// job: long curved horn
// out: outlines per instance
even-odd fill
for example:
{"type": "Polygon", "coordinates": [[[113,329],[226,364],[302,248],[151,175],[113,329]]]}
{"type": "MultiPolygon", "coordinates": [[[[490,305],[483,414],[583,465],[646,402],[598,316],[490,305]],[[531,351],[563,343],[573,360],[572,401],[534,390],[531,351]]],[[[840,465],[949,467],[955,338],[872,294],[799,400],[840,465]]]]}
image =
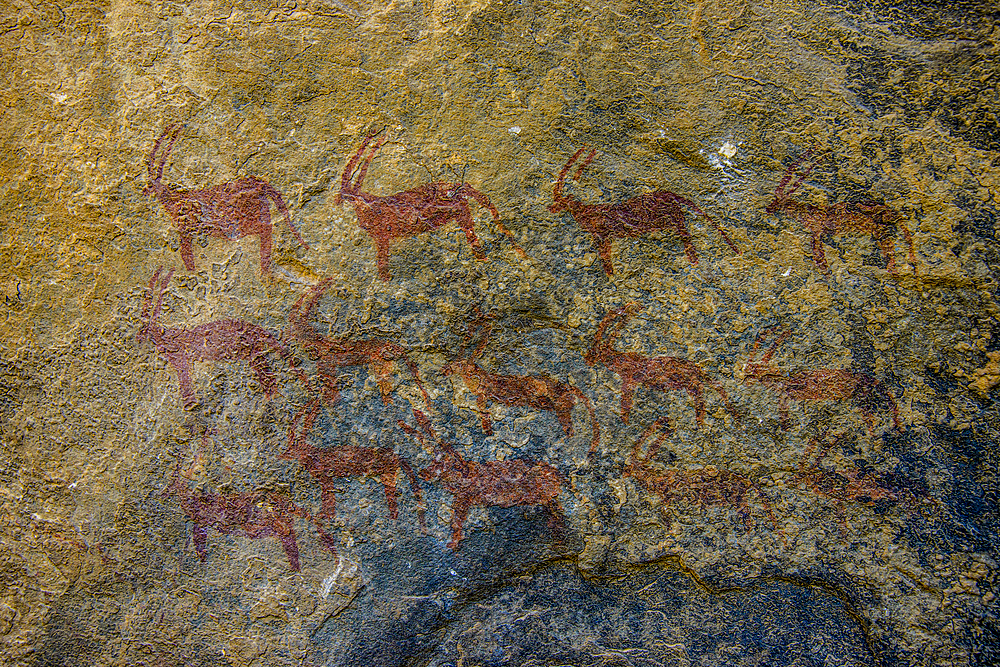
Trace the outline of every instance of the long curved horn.
{"type": "MultiPolygon", "coordinates": [[[[575,161],[587,150],[586,146],[579,149],[567,162],[559,173],[553,193],[554,204],[549,208],[554,212],[560,209],[560,205],[565,207],[566,199],[562,193],[566,175],[575,161]]],[[[592,148],[591,154],[578,171],[575,180],[578,180],[583,167],[585,167],[596,153],[592,148]]]]}

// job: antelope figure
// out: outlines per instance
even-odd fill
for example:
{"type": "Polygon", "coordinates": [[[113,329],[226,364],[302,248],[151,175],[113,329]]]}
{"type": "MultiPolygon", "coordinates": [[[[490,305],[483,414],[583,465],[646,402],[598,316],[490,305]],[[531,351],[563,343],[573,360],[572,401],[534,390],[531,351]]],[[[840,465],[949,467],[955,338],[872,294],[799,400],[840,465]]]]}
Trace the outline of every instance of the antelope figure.
{"type": "MultiPolygon", "coordinates": [[[[174,272],[169,271],[163,281],[158,283],[163,267],[159,267],[151,279],[143,308],[144,325],[137,337],[139,342],[151,340],[157,351],[177,371],[180,390],[185,409],[195,406],[196,398],[191,379],[194,361],[208,361],[231,360],[247,361],[269,399],[277,391],[275,375],[268,363],[267,354],[272,351],[278,353],[291,367],[296,364],[281,342],[267,330],[257,325],[237,319],[224,319],[199,325],[191,328],[164,327],[157,322],[162,305],[164,293],[174,272]],[[156,301],[153,307],[154,292],[156,301]]],[[[309,386],[308,379],[299,371],[300,378],[309,386]]]]}
{"type": "Polygon", "coordinates": [[[161,496],[175,495],[183,512],[193,523],[192,533],[196,552],[200,560],[205,560],[209,529],[213,528],[221,533],[242,535],[254,540],[272,536],[280,540],[287,556],[291,570],[300,571],[299,551],[293,523],[295,517],[304,518],[313,523],[322,542],[333,554],[337,555],[336,543],[318,524],[307,511],[297,506],[286,496],[275,491],[260,489],[244,493],[213,493],[198,489],[191,489],[187,483],[181,481],[179,469],[170,484],[161,492],[161,496]]]}
{"type": "Polygon", "coordinates": [[[574,433],[571,411],[576,402],[584,403],[591,420],[592,440],[590,450],[591,454],[600,442],[600,430],[591,402],[583,392],[576,387],[544,374],[536,374],[528,376],[498,374],[487,371],[478,365],[475,360],[482,352],[489,339],[490,324],[479,343],[471,355],[458,358],[446,365],[441,373],[446,376],[456,374],[461,377],[467,388],[475,394],[483,430],[488,436],[493,434],[488,402],[492,400],[508,406],[519,406],[554,412],[566,435],[571,437],[574,433]]]}
{"type": "Polygon", "coordinates": [[[332,280],[328,277],[298,299],[293,305],[289,317],[289,326],[285,334],[285,339],[290,339],[301,345],[316,362],[324,399],[329,406],[339,402],[338,378],[336,374],[340,368],[366,364],[376,379],[384,405],[388,405],[393,387],[392,380],[395,365],[401,362],[408,368],[428,405],[430,399],[420,379],[417,366],[409,357],[406,349],[401,345],[382,339],[372,339],[353,341],[342,338],[330,338],[320,335],[310,323],[310,318],[318,302],[332,280]]]}
{"type": "Polygon", "coordinates": [[[497,210],[486,196],[467,183],[452,183],[440,182],[430,183],[388,196],[380,196],[365,192],[361,188],[375,154],[386,141],[382,137],[368,150],[374,136],[368,136],[346,166],[342,175],[341,189],[336,198],[336,203],[346,200],[353,204],[359,225],[369,234],[375,244],[379,277],[385,282],[391,278],[388,267],[389,249],[394,241],[433,231],[453,221],[462,229],[475,257],[480,260],[486,259],[475,230],[468,198],[472,199],[491,212],[495,226],[510,239],[521,258],[527,257],[511,232],[501,224],[497,210]]]}
{"type": "Polygon", "coordinates": [[[766,332],[759,334],[754,344],[750,359],[743,367],[744,383],[757,382],[779,393],[779,416],[782,429],[787,430],[791,423],[788,406],[790,401],[822,400],[851,401],[862,413],[870,432],[874,433],[874,409],[886,409],[891,412],[894,427],[899,430],[900,426],[896,401],[884,385],[872,376],[843,369],[799,369],[787,375],[769,363],[779,346],[792,334],[785,330],[757,363],[753,359],[766,332]]]}
{"type": "MultiPolygon", "coordinates": [[[[416,420],[437,443],[434,461],[418,474],[426,481],[439,483],[454,496],[452,507],[451,538],[447,546],[456,552],[463,537],[464,522],[472,506],[505,507],[543,505],[550,513],[550,526],[561,524],[563,515],[558,499],[563,478],[557,469],[546,463],[531,464],[521,460],[473,462],[465,460],[451,444],[437,440],[426,417],[414,409],[416,420]]],[[[403,422],[399,422],[402,428],[416,437],[424,445],[423,435],[403,422]]]]}
{"type": "MultiPolygon", "coordinates": [[[[719,233],[735,254],[739,252],[725,231],[710,217],[689,200],[670,191],[658,191],[641,195],[616,204],[587,204],[563,193],[566,176],[571,167],[585,151],[586,147],[577,151],[564,166],[558,176],[553,194],[554,203],[549,206],[550,212],[557,213],[568,210],[579,226],[592,235],[607,275],[612,275],[614,271],[610,253],[612,239],[635,237],[666,229],[671,230],[681,239],[690,263],[696,265],[698,260],[686,222],[684,207],[705,218],[719,233]]],[[[578,182],[584,170],[595,157],[596,151],[592,149],[578,168],[573,180],[578,182]]]]}
{"type": "Polygon", "coordinates": [[[662,471],[652,466],[651,462],[662,443],[672,432],[663,419],[657,419],[633,446],[629,462],[623,474],[632,478],[649,492],[659,496],[666,506],[678,501],[701,506],[730,506],[740,513],[748,530],[753,530],[754,524],[748,499],[751,494],[755,494],[764,508],[776,532],[781,533],[767,496],[752,480],[735,472],[710,466],[692,470],[667,469],[662,471]],[[645,456],[640,455],[643,445],[655,435],[658,430],[662,431],[649,446],[645,456]]]}
{"type": "Polygon", "coordinates": [[[391,519],[396,520],[398,516],[396,481],[401,470],[409,478],[412,491],[418,502],[417,513],[421,529],[425,531],[423,499],[419,483],[413,470],[406,460],[388,448],[371,448],[352,445],[341,445],[331,449],[323,449],[311,446],[306,439],[320,407],[315,400],[295,417],[290,430],[288,448],[280,458],[297,460],[308,473],[320,484],[322,507],[317,517],[324,520],[336,518],[336,503],[335,490],[336,480],[351,477],[375,477],[383,486],[391,519]],[[296,428],[301,421],[301,429],[296,428]]]}
{"type": "Polygon", "coordinates": [[[193,238],[198,234],[234,240],[248,236],[258,236],[260,244],[260,266],[263,274],[270,274],[272,239],[272,226],[270,208],[272,201],[302,247],[309,248],[293,225],[288,208],[280,193],[267,182],[251,175],[208,188],[196,190],[184,190],[162,182],[165,163],[182,129],[182,125],[168,125],[155,143],[149,158],[147,171],[150,183],[143,192],[146,196],[155,195],[177,228],[179,235],[181,256],[187,270],[194,271],[193,238]],[[165,139],[167,143],[160,156],[156,156],[165,139]]]}
{"type": "Polygon", "coordinates": [[[667,356],[647,357],[634,353],[621,352],[614,348],[614,341],[630,317],[642,308],[636,304],[630,303],[606,314],[596,330],[591,347],[584,356],[586,363],[591,366],[600,362],[622,378],[621,414],[623,422],[628,423],[636,386],[641,385],[662,391],[687,390],[695,404],[697,424],[702,425],[706,414],[704,391],[706,385],[716,391],[725,403],[726,408],[738,422],[739,418],[732,406],[722,385],[713,379],[697,364],[688,360],[667,356]],[[618,320],[611,332],[605,337],[606,328],[616,319],[618,320]]]}
{"type": "Polygon", "coordinates": [[[793,484],[805,486],[814,493],[827,497],[839,503],[885,500],[895,501],[901,499],[897,492],[883,485],[876,474],[865,474],[863,470],[853,469],[834,472],[820,468],[820,463],[830,449],[839,443],[844,436],[840,435],[826,441],[820,446],[820,438],[812,438],[803,455],[796,472],[791,480],[793,484]],[[819,452],[809,465],[806,464],[811,454],[819,446],[819,452]]]}
{"type": "Polygon", "coordinates": [[[903,222],[903,217],[901,213],[879,202],[873,201],[855,201],[819,206],[798,201],[791,198],[819,161],[812,162],[799,176],[795,177],[800,165],[812,155],[811,148],[787,169],[775,192],[775,197],[764,211],[770,216],[781,212],[799,221],[811,236],[812,259],[827,274],[829,270],[822,241],[824,237],[846,235],[871,235],[878,245],[886,263],[887,270],[893,275],[897,275],[895,256],[895,236],[897,231],[902,233],[908,246],[910,264],[917,270],[912,235],[903,222]],[[787,186],[794,176],[795,182],[787,186]]]}

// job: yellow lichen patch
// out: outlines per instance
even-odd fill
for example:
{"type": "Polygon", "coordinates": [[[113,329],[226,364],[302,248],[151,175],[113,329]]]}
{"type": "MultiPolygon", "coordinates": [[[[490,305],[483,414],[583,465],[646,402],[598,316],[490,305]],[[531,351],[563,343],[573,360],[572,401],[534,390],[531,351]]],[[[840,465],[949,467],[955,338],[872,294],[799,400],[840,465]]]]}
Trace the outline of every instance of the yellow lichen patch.
{"type": "Polygon", "coordinates": [[[995,352],[987,352],[989,361],[985,367],[972,371],[975,378],[969,384],[981,393],[985,394],[1000,383],[1000,351],[995,352]]]}

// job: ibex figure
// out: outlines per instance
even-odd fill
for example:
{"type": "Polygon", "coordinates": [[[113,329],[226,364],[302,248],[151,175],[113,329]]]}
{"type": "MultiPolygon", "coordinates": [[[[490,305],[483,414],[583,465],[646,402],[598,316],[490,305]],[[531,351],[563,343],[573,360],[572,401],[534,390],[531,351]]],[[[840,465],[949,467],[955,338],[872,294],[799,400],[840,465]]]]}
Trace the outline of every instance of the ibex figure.
{"type": "Polygon", "coordinates": [[[181,256],[187,270],[192,272],[195,268],[192,242],[195,236],[201,234],[217,238],[237,239],[249,236],[258,236],[260,244],[260,264],[262,273],[269,274],[272,244],[272,226],[270,208],[272,201],[300,244],[308,249],[307,245],[293,225],[288,208],[280,193],[267,182],[252,176],[244,177],[208,188],[196,190],[184,190],[162,182],[165,163],[182,129],[182,125],[168,125],[155,143],[148,160],[148,176],[151,183],[143,190],[146,196],[155,195],[177,228],[179,235],[181,256]],[[157,154],[165,139],[167,143],[158,159],[157,154]]]}
{"type": "MultiPolygon", "coordinates": [[[[277,390],[275,376],[266,358],[269,352],[276,352],[292,367],[295,363],[282,342],[263,327],[237,319],[224,319],[199,325],[191,328],[164,327],[157,322],[162,305],[164,292],[173,274],[171,269],[161,283],[157,283],[163,267],[159,267],[151,279],[143,308],[144,325],[137,337],[139,342],[149,340],[178,374],[180,392],[185,408],[189,409],[195,405],[196,399],[191,379],[194,361],[240,360],[248,362],[269,399],[277,390]]],[[[298,375],[308,388],[308,379],[299,370],[298,375]]]]}
{"type": "Polygon", "coordinates": [[[912,235],[903,222],[902,214],[880,202],[872,201],[859,201],[845,202],[829,205],[813,205],[790,198],[819,162],[814,161],[789,185],[802,163],[810,157],[814,150],[810,149],[787,169],[775,192],[775,197],[764,211],[770,216],[781,212],[799,221],[811,236],[812,259],[827,274],[829,269],[823,246],[823,238],[827,236],[850,235],[871,235],[878,245],[886,263],[887,270],[893,275],[897,275],[895,256],[895,235],[897,230],[902,233],[908,246],[910,264],[916,269],[916,263],[912,235]]]}
{"type": "MultiPolygon", "coordinates": [[[[587,204],[563,193],[566,176],[571,167],[580,157],[587,148],[581,148],[572,156],[559,173],[553,194],[554,203],[548,207],[551,212],[556,213],[568,210],[579,225],[593,236],[606,274],[611,275],[614,271],[610,253],[612,239],[638,237],[649,233],[666,229],[671,230],[681,239],[690,263],[696,265],[698,260],[686,222],[684,207],[705,218],[719,233],[735,254],[739,252],[725,231],[709,216],[688,199],[669,191],[658,191],[641,195],[616,204],[587,204]]],[[[592,150],[579,166],[573,180],[578,181],[583,171],[595,157],[596,151],[592,150]]]]}
{"type": "Polygon", "coordinates": [[[739,421],[739,417],[733,408],[722,385],[713,379],[697,364],[688,360],[669,356],[647,357],[634,353],[621,352],[614,348],[614,342],[623,327],[631,316],[641,308],[635,302],[607,313],[600,323],[594,335],[592,346],[584,356],[586,363],[592,366],[597,363],[602,363],[622,378],[621,412],[623,421],[628,423],[635,390],[639,384],[663,391],[676,390],[687,390],[695,404],[697,424],[701,425],[706,415],[704,389],[706,385],[716,391],[723,400],[728,411],[739,421]],[[615,319],[619,320],[611,332],[605,337],[606,329],[615,319]]]}
{"type": "Polygon", "coordinates": [[[801,369],[787,374],[769,363],[779,346],[791,335],[791,331],[784,331],[759,361],[752,360],[767,332],[760,333],[755,341],[750,358],[743,367],[744,383],[757,382],[779,393],[779,416],[782,429],[790,428],[789,401],[821,400],[850,401],[862,412],[870,432],[874,432],[874,410],[887,410],[891,412],[894,427],[899,430],[900,424],[896,401],[884,385],[872,376],[843,369],[801,369]]]}
{"type": "Polygon", "coordinates": [[[361,190],[368,169],[377,151],[385,143],[385,137],[379,139],[362,158],[375,136],[368,136],[344,169],[340,191],[335,199],[338,205],[343,199],[353,204],[359,224],[371,237],[376,249],[378,274],[381,280],[388,281],[391,276],[388,268],[389,248],[395,241],[435,230],[454,221],[464,232],[474,256],[481,261],[487,259],[476,234],[468,199],[472,199],[491,212],[495,226],[510,239],[515,249],[522,258],[526,256],[513,235],[500,221],[498,211],[486,196],[467,183],[452,183],[440,182],[430,183],[388,196],[378,196],[361,190]]]}

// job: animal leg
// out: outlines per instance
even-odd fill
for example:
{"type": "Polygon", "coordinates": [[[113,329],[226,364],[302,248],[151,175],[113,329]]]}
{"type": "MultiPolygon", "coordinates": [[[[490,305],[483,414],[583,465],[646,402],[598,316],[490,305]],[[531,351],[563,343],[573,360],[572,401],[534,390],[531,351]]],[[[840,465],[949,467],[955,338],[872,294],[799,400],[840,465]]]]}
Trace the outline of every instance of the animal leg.
{"type": "Polygon", "coordinates": [[[260,248],[260,264],[262,274],[269,275],[270,271],[272,247],[272,232],[273,232],[269,201],[265,198],[261,198],[261,206],[259,219],[256,225],[256,232],[259,238],[260,248]]]}
{"type": "Polygon", "coordinates": [[[483,430],[486,435],[493,435],[493,430],[491,422],[491,416],[488,403],[484,395],[480,394],[477,394],[477,410],[479,411],[483,430]]]}
{"type": "Polygon", "coordinates": [[[702,426],[706,415],[706,405],[705,403],[703,387],[699,385],[693,385],[687,389],[694,402],[696,413],[696,420],[699,427],[702,426]]]}
{"type": "Polygon", "coordinates": [[[463,538],[462,532],[465,521],[472,504],[470,500],[461,496],[456,496],[453,505],[453,515],[451,524],[452,536],[450,541],[447,546],[454,551],[458,550],[459,544],[463,538]]]}
{"type": "Polygon", "coordinates": [[[485,260],[487,259],[483,251],[481,242],[475,232],[473,220],[471,214],[471,210],[467,202],[463,201],[459,221],[459,225],[464,232],[474,256],[479,260],[485,260]]]}
{"type": "Polygon", "coordinates": [[[390,396],[393,390],[392,378],[393,374],[393,362],[379,359],[372,360],[369,366],[370,370],[376,379],[376,383],[380,391],[383,404],[388,405],[390,401],[390,396]]]}
{"type": "Polygon", "coordinates": [[[610,276],[614,273],[614,269],[611,258],[611,242],[607,239],[596,239],[597,248],[605,273],[610,276]]]}
{"type": "Polygon", "coordinates": [[[250,361],[250,365],[258,381],[265,391],[265,395],[269,400],[277,392],[276,377],[269,364],[265,353],[261,352],[253,356],[250,361]]]}
{"type": "Polygon", "coordinates": [[[377,257],[377,266],[379,278],[385,282],[389,281],[391,277],[388,267],[389,253],[389,244],[388,239],[382,239],[376,238],[375,241],[377,257]]]}
{"type": "Polygon", "coordinates": [[[334,491],[331,489],[329,490],[322,490],[321,495],[321,508],[317,518],[325,520],[336,519],[336,499],[334,491]]]}
{"type": "Polygon", "coordinates": [[[384,488],[387,506],[390,514],[390,518],[394,520],[398,519],[398,507],[397,503],[398,491],[396,484],[396,480],[398,471],[394,466],[391,470],[380,475],[380,480],[384,488]]]}
{"type": "Polygon", "coordinates": [[[625,424],[629,424],[629,417],[632,407],[635,389],[635,384],[631,379],[623,380],[621,403],[620,408],[622,415],[622,419],[625,424]]]}
{"type": "Polygon", "coordinates": [[[670,214],[673,219],[675,231],[680,238],[684,246],[687,257],[691,265],[698,265],[698,259],[686,222],[683,212],[678,209],[670,214]]]}
{"type": "Polygon", "coordinates": [[[554,402],[556,415],[559,422],[567,436],[571,437],[574,432],[572,420],[572,409],[578,399],[573,393],[566,391],[554,402]]]}
{"type": "Polygon", "coordinates": [[[876,240],[880,248],[882,254],[886,262],[886,269],[893,275],[898,275],[895,259],[895,241],[893,237],[881,233],[876,240]]]}
{"type": "Polygon", "coordinates": [[[195,549],[199,559],[204,560],[206,555],[206,551],[208,531],[208,527],[197,523],[195,523],[192,533],[195,549]]]}
{"type": "Polygon", "coordinates": [[[779,400],[779,420],[782,430],[788,430],[791,425],[791,421],[789,411],[789,398],[786,394],[782,394],[779,400]]]}
{"type": "Polygon", "coordinates": [[[167,359],[171,366],[178,372],[179,388],[183,403],[185,409],[191,409],[197,402],[191,379],[192,363],[183,353],[168,356],[167,359]]]}
{"type": "Polygon", "coordinates": [[[825,255],[820,231],[817,230],[812,233],[812,253],[814,262],[819,266],[824,273],[829,273],[829,267],[825,255]]]}
{"type": "Polygon", "coordinates": [[[181,232],[179,235],[180,249],[181,257],[186,269],[189,271],[195,271],[193,248],[193,240],[191,235],[186,233],[181,232]]]}
{"type": "Polygon", "coordinates": [[[278,536],[281,541],[288,559],[291,570],[296,572],[300,572],[300,563],[296,535],[293,529],[289,526],[287,531],[278,536]]]}

